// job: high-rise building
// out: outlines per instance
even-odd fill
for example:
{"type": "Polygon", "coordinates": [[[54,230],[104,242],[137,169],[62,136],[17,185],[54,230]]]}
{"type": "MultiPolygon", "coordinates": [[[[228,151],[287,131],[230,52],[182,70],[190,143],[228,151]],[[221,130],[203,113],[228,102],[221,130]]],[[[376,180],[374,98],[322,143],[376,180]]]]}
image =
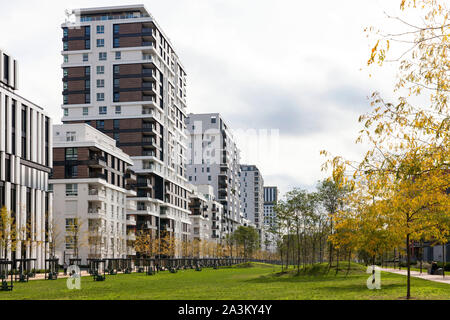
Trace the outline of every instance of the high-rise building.
{"type": "Polygon", "coordinates": [[[170,40],[155,20],[143,5],[124,6],[81,9],[74,10],[73,14],[77,17],[75,25],[69,22],[62,24],[63,34],[63,107],[64,112],[63,123],[87,123],[116,140],[118,147],[131,156],[134,163],[133,170],[137,175],[137,210],[131,213],[137,216],[137,227],[143,229],[162,231],[181,239],[186,239],[189,235],[189,228],[188,187],[185,170],[186,164],[187,145],[184,122],[186,115],[186,74],[170,40]]]}
{"type": "Polygon", "coordinates": [[[87,259],[124,258],[131,255],[133,250],[132,245],[135,235],[133,228],[136,223],[133,215],[127,216],[127,211],[136,210],[134,201],[127,197],[136,195],[136,192],[126,189],[128,183],[126,173],[133,174],[127,169],[133,164],[131,158],[116,146],[115,140],[86,124],[68,124],[53,126],[54,156],[54,173],[50,181],[54,195],[54,206],[53,213],[55,224],[59,229],[56,233],[58,239],[55,243],[56,252],[61,264],[75,258],[82,259],[82,263],[86,265],[87,259]],[[129,231],[126,225],[130,225],[129,231]]]}
{"type": "Polygon", "coordinates": [[[254,165],[241,165],[240,180],[241,190],[240,194],[242,211],[245,218],[255,225],[259,233],[261,244],[264,240],[264,220],[263,216],[264,204],[264,199],[263,195],[264,183],[263,177],[259,169],[254,165]]]}
{"type": "MultiPolygon", "coordinates": [[[[264,224],[266,231],[274,228],[275,226],[276,213],[274,209],[278,202],[278,188],[275,186],[264,187],[264,224]]],[[[273,233],[269,232],[266,232],[265,244],[267,250],[274,251],[276,250],[276,242],[277,240],[273,233]]]]}
{"type": "Polygon", "coordinates": [[[7,259],[36,259],[35,268],[45,269],[45,259],[49,257],[49,245],[51,234],[49,230],[49,222],[52,218],[52,194],[48,189],[48,180],[52,164],[52,122],[41,107],[18,95],[18,62],[4,51],[0,50],[0,161],[1,165],[0,176],[0,207],[6,207],[11,218],[9,226],[15,226],[17,231],[14,245],[8,244],[9,249],[5,255],[5,248],[0,248],[0,258],[7,259]]]}
{"type": "Polygon", "coordinates": [[[268,187],[264,187],[264,224],[269,227],[273,227],[275,222],[276,212],[275,213],[274,208],[277,204],[278,200],[278,188],[275,186],[266,186],[268,187]]]}
{"type": "Polygon", "coordinates": [[[240,225],[242,221],[240,199],[240,182],[239,177],[240,167],[239,163],[240,159],[240,154],[230,130],[228,126],[218,112],[210,114],[189,114],[186,120],[186,124],[190,137],[189,151],[190,151],[187,169],[187,173],[189,182],[195,185],[202,184],[200,185],[208,184],[213,186],[216,199],[223,205],[223,215],[221,228],[224,235],[232,233],[240,225]]]}

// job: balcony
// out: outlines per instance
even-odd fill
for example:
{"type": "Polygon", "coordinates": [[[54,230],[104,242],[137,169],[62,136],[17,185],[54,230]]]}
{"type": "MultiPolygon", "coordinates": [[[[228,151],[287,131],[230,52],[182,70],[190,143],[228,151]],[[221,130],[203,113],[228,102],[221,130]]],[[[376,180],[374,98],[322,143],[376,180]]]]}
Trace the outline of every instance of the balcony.
{"type": "Polygon", "coordinates": [[[88,208],[88,213],[89,215],[93,215],[104,216],[105,214],[105,210],[104,210],[100,208],[88,208]]]}
{"type": "Polygon", "coordinates": [[[156,103],[155,97],[153,96],[149,96],[143,95],[142,97],[142,101],[151,102],[156,103]]]}
{"type": "Polygon", "coordinates": [[[137,197],[140,198],[152,198],[152,194],[150,192],[146,192],[138,191],[137,193],[137,197]]]}
{"type": "Polygon", "coordinates": [[[145,145],[153,145],[157,142],[156,141],[154,138],[150,137],[143,137],[142,142],[145,145]]]}
{"type": "Polygon", "coordinates": [[[148,157],[156,157],[156,153],[153,151],[143,151],[142,155],[148,157]]]}
{"type": "Polygon", "coordinates": [[[135,173],[127,172],[124,176],[124,178],[128,181],[137,181],[137,177],[135,173]]]}
{"type": "Polygon", "coordinates": [[[89,157],[88,164],[89,167],[98,168],[105,168],[107,165],[106,160],[104,157],[92,155],[92,156],[89,157]]]}
{"type": "Polygon", "coordinates": [[[153,188],[152,183],[150,179],[138,179],[137,182],[136,186],[139,188],[153,188]]]}
{"type": "Polygon", "coordinates": [[[98,172],[90,172],[89,177],[91,178],[95,178],[100,179],[107,180],[107,178],[106,174],[105,174],[98,172]]]}
{"type": "Polygon", "coordinates": [[[137,205],[135,201],[133,201],[127,200],[126,207],[126,209],[132,211],[136,211],[137,209],[137,205]]]}
{"type": "Polygon", "coordinates": [[[128,227],[129,226],[136,226],[136,219],[133,217],[128,216],[126,222],[128,227]]]}
{"type": "Polygon", "coordinates": [[[149,41],[143,41],[142,44],[143,47],[152,47],[154,46],[153,42],[149,41]]]}

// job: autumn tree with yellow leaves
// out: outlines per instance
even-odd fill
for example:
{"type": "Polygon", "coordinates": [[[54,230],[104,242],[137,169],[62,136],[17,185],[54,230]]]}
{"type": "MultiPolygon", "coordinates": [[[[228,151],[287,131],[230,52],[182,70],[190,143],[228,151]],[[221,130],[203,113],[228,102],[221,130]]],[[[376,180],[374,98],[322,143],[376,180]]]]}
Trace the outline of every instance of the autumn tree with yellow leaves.
{"type": "MultiPolygon", "coordinates": [[[[448,105],[450,86],[450,40],[449,2],[435,0],[403,0],[398,4],[405,15],[412,12],[422,17],[420,24],[413,23],[406,18],[388,16],[409,30],[396,33],[377,30],[372,27],[367,29],[368,34],[376,37],[368,62],[369,66],[375,65],[382,66],[388,63],[396,63],[398,67],[398,80],[393,91],[397,96],[397,102],[388,102],[378,92],[372,95],[372,111],[361,116],[359,120],[363,127],[356,142],[371,145],[361,161],[354,163],[336,156],[326,163],[332,167],[333,178],[342,184],[349,183],[355,187],[349,210],[343,210],[338,214],[336,227],[344,234],[346,230],[353,230],[354,238],[366,239],[364,245],[373,253],[390,243],[402,244],[406,251],[407,267],[407,299],[411,298],[410,281],[410,247],[414,240],[433,239],[442,243],[446,243],[450,227],[450,205],[448,192],[450,188],[450,152],[449,135],[450,115],[448,105]],[[399,56],[393,56],[392,48],[407,45],[399,56]],[[349,171],[353,171],[353,175],[348,178],[349,171]],[[373,233],[374,229],[380,233],[373,233]]],[[[338,244],[349,242],[352,238],[335,236],[333,240],[338,244]]]]}

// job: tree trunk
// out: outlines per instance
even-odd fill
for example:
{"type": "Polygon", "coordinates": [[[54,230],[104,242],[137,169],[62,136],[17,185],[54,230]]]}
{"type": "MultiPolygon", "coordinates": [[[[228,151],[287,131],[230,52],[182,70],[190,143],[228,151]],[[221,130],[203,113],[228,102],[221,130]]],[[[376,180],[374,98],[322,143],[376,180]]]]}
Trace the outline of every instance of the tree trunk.
{"type": "Polygon", "coordinates": [[[443,251],[443,271],[442,274],[443,272],[443,277],[445,280],[445,267],[446,263],[445,248],[445,244],[444,242],[442,248],[443,248],[442,252],[443,251]]]}
{"type": "Polygon", "coordinates": [[[337,261],[336,270],[336,275],[338,274],[339,268],[339,252],[341,251],[337,250],[336,253],[336,263],[337,261]]]}
{"type": "Polygon", "coordinates": [[[406,241],[407,260],[407,294],[406,299],[408,299],[408,301],[411,297],[410,292],[410,236],[411,235],[407,234],[406,241]]]}

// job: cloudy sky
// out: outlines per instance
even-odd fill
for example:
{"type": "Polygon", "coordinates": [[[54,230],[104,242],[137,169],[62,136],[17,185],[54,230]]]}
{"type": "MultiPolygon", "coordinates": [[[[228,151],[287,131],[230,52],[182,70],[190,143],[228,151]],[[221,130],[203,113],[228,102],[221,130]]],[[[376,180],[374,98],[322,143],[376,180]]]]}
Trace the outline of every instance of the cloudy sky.
{"type": "Polygon", "coordinates": [[[94,0],[55,1],[1,0],[0,21],[0,46],[20,61],[20,94],[45,108],[56,123],[60,123],[62,95],[61,70],[62,31],[60,27],[65,18],[64,9],[143,3],[159,23],[171,40],[188,73],[188,113],[220,112],[236,133],[242,153],[242,162],[257,165],[263,173],[266,185],[278,185],[283,193],[295,186],[310,189],[326,175],[319,170],[324,160],[319,153],[323,149],[356,160],[364,150],[364,146],[354,144],[358,129],[357,117],[369,109],[368,97],[374,90],[389,94],[394,74],[391,70],[377,70],[371,78],[365,66],[371,45],[363,30],[369,25],[384,26],[389,25],[383,11],[396,15],[400,0],[329,0],[315,1],[293,0],[94,0]]]}

